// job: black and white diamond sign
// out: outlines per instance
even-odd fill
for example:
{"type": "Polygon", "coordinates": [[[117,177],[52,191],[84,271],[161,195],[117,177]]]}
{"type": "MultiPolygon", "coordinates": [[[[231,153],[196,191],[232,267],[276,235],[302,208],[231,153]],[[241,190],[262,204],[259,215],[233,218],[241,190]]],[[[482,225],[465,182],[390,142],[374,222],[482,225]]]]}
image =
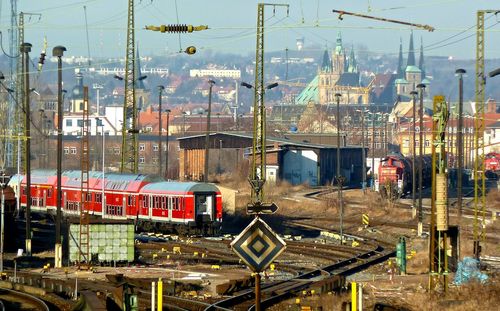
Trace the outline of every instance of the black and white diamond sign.
{"type": "Polygon", "coordinates": [[[275,233],[272,230],[260,217],[256,217],[235,239],[231,244],[233,250],[246,264],[254,272],[260,272],[264,270],[285,250],[286,246],[285,242],[275,233]]]}

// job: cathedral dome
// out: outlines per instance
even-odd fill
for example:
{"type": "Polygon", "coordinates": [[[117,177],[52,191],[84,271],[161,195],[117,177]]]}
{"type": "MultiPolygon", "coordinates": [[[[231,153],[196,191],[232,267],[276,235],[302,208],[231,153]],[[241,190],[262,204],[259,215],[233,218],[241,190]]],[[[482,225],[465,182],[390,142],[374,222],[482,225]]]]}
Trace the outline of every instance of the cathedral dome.
{"type": "Polygon", "coordinates": [[[411,66],[407,66],[405,71],[408,73],[420,73],[421,71],[418,67],[410,65],[411,66]]]}

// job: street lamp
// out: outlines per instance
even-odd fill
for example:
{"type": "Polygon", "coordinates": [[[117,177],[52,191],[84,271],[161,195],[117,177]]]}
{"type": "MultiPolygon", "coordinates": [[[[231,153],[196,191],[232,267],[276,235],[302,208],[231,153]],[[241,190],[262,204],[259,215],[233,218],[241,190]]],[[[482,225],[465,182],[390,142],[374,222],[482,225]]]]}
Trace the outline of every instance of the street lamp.
{"type": "Polygon", "coordinates": [[[340,99],[342,95],[340,93],[336,93],[335,95],[337,107],[336,115],[337,123],[337,162],[336,168],[337,178],[338,198],[338,202],[340,213],[340,244],[343,245],[343,212],[342,191],[343,182],[340,170],[341,170],[340,159],[340,147],[341,149],[340,140],[341,127],[340,116],[340,99]]]}
{"type": "Polygon", "coordinates": [[[159,153],[159,162],[158,175],[161,176],[162,172],[162,93],[165,88],[162,84],[157,87],[158,89],[158,96],[159,107],[158,111],[159,115],[159,139],[158,143],[159,153]]]}
{"type": "Polygon", "coordinates": [[[62,255],[61,232],[61,223],[62,191],[62,185],[61,181],[62,175],[62,150],[63,146],[62,142],[63,120],[63,102],[62,77],[62,57],[66,49],[64,46],[57,46],[53,48],[53,56],[57,57],[58,65],[58,103],[57,108],[58,114],[57,137],[57,186],[56,230],[55,257],[55,267],[58,268],[62,267],[62,255]]]}
{"type": "Polygon", "coordinates": [[[458,217],[461,217],[462,213],[462,188],[463,162],[463,135],[462,131],[463,125],[463,77],[466,72],[464,69],[457,69],[455,74],[459,76],[459,102],[458,120],[457,145],[458,151],[457,155],[458,159],[457,185],[457,199],[458,213],[458,217]]]}
{"type": "Polygon", "coordinates": [[[206,129],[205,146],[205,155],[204,178],[204,182],[208,182],[209,166],[209,139],[210,131],[211,113],[212,91],[213,85],[214,87],[215,81],[213,80],[208,80],[209,86],[209,99],[208,104],[206,129]]]}
{"type": "Polygon", "coordinates": [[[102,191],[101,196],[102,196],[101,201],[102,215],[105,215],[105,185],[105,134],[105,130],[104,124],[100,118],[95,118],[96,122],[96,128],[101,126],[102,142],[102,180],[101,185],[102,183],[101,193],[102,191]]]}
{"type": "MultiPolygon", "coordinates": [[[[22,56],[23,70],[24,95],[25,129],[25,137],[31,137],[30,128],[31,119],[30,116],[30,105],[29,64],[30,60],[29,55],[32,45],[29,43],[23,42],[20,47],[20,51],[22,56]]],[[[26,254],[31,257],[31,185],[31,162],[30,158],[31,154],[31,140],[27,138],[25,145],[25,159],[26,163],[25,167],[26,173],[26,213],[26,254]]]]}
{"type": "Polygon", "coordinates": [[[363,108],[360,110],[356,110],[356,112],[361,112],[362,122],[362,136],[361,140],[362,146],[362,185],[363,194],[366,194],[366,161],[365,140],[365,112],[369,112],[363,108]]]}
{"type": "MultiPolygon", "coordinates": [[[[419,170],[419,185],[418,208],[418,223],[417,234],[419,237],[422,236],[423,230],[423,217],[422,200],[423,178],[423,154],[424,156],[423,147],[423,130],[424,132],[423,116],[424,108],[423,104],[423,100],[426,84],[421,83],[416,86],[419,90],[420,97],[419,114],[419,170]]],[[[430,229],[433,230],[433,228],[430,229]]]]}
{"type": "Polygon", "coordinates": [[[166,134],[166,149],[165,168],[165,177],[168,181],[169,175],[169,164],[168,166],[169,158],[169,116],[171,111],[170,109],[166,109],[165,111],[167,114],[166,134]]]}
{"type": "Polygon", "coordinates": [[[418,92],[414,90],[410,92],[410,95],[412,95],[412,115],[413,119],[412,126],[412,214],[414,218],[416,215],[416,168],[415,164],[416,158],[416,143],[415,145],[416,139],[415,125],[416,121],[416,98],[418,94],[418,92]]]}
{"type": "MultiPolygon", "coordinates": [[[[498,68],[494,70],[490,72],[489,73],[489,77],[494,77],[500,74],[500,68],[498,68]]],[[[465,71],[464,72],[465,74],[465,71]]]]}
{"type": "Polygon", "coordinates": [[[6,177],[4,172],[2,170],[0,177],[1,199],[1,213],[0,224],[1,228],[0,249],[0,272],[3,273],[4,250],[4,233],[5,229],[4,223],[5,201],[4,190],[7,185],[6,181],[7,177],[6,177]]]}

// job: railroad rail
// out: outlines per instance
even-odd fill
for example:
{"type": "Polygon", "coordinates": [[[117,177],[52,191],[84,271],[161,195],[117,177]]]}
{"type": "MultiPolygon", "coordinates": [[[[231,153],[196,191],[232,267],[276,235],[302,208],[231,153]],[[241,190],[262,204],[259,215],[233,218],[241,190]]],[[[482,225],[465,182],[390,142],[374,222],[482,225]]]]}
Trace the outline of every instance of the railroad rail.
{"type": "MultiPolygon", "coordinates": [[[[261,290],[264,298],[261,302],[262,308],[266,308],[278,303],[315,284],[321,282],[335,281],[338,277],[346,277],[361,271],[367,268],[384,261],[390,257],[395,256],[394,246],[380,241],[371,241],[376,245],[373,249],[329,265],[324,266],[285,280],[262,285],[261,290]]],[[[233,309],[236,307],[243,309],[254,310],[253,299],[255,298],[255,294],[253,290],[245,290],[236,295],[217,302],[204,309],[205,311],[218,310],[220,308],[233,309]]],[[[351,235],[353,238],[367,242],[366,238],[351,235]]],[[[322,229],[317,226],[316,229],[322,229]]],[[[306,226],[312,226],[303,224],[306,226]]]]}
{"type": "Polygon", "coordinates": [[[42,300],[32,295],[25,293],[9,289],[1,288],[0,291],[0,310],[12,310],[12,307],[9,307],[9,305],[14,303],[16,304],[21,303],[21,306],[16,306],[16,310],[37,310],[44,311],[44,310],[48,311],[50,310],[47,304],[42,300]],[[26,306],[23,308],[22,306],[23,302],[26,306]]]}

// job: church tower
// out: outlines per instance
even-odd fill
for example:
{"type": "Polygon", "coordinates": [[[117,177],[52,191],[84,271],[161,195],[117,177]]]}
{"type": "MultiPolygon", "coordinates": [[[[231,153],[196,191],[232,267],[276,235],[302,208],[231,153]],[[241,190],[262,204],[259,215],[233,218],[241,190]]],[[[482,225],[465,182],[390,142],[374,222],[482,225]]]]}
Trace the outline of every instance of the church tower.
{"type": "Polygon", "coordinates": [[[134,80],[135,78],[136,98],[136,106],[139,111],[143,111],[145,107],[150,105],[149,99],[150,93],[148,89],[146,89],[144,82],[147,76],[141,74],[141,67],[139,51],[139,47],[137,44],[136,50],[135,71],[135,75],[134,80]]]}
{"type": "Polygon", "coordinates": [[[333,66],[333,70],[337,75],[341,75],[345,71],[346,67],[346,60],[345,51],[342,45],[342,41],[341,34],[339,31],[337,37],[336,41],[336,45],[332,58],[333,66]]]}

